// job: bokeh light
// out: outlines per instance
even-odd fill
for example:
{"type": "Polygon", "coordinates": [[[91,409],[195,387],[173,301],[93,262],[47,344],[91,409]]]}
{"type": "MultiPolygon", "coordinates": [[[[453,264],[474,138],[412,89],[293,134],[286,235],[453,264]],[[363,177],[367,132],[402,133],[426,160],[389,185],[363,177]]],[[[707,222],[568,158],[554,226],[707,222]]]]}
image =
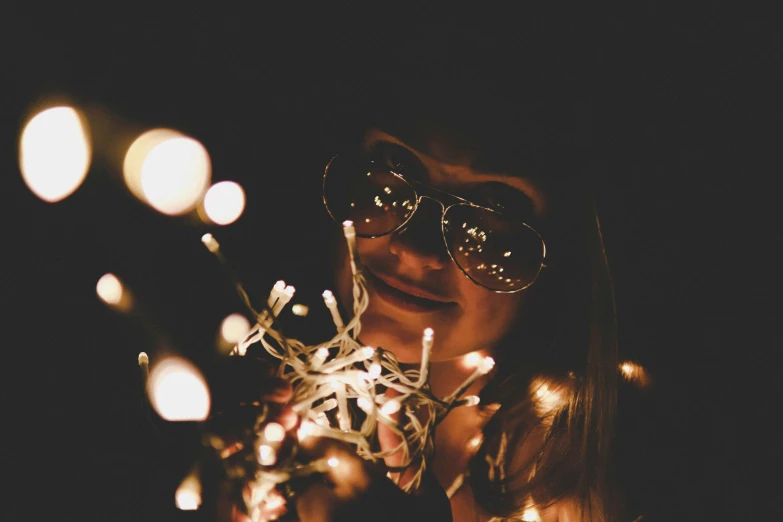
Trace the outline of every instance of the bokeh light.
{"type": "Polygon", "coordinates": [[[270,442],[281,442],[285,437],[285,431],[284,427],[280,424],[275,422],[270,422],[264,429],[264,437],[270,442]]]}
{"type": "Polygon", "coordinates": [[[220,330],[222,338],[228,343],[233,344],[240,342],[249,331],[251,326],[247,318],[241,314],[235,313],[228,316],[222,321],[220,330]]]}
{"type": "Polygon", "coordinates": [[[141,169],[141,185],[142,191],[149,205],[165,215],[181,215],[193,209],[200,201],[211,180],[211,162],[206,150],[197,140],[183,136],[170,138],[154,146],[145,157],[141,169]]]}
{"type": "Polygon", "coordinates": [[[100,299],[105,303],[109,305],[118,305],[122,300],[124,292],[122,283],[119,280],[113,273],[107,273],[100,278],[96,286],[96,292],[100,299]]]}
{"type": "Polygon", "coordinates": [[[180,133],[171,129],[159,128],[146,131],[134,140],[126,152],[123,164],[123,174],[124,180],[129,190],[139,199],[147,204],[147,200],[143,192],[141,181],[142,167],[147,156],[153,148],[167,140],[184,136],[180,133]]]}
{"type": "Polygon", "coordinates": [[[152,368],[148,383],[150,400],[155,410],[163,419],[171,421],[202,421],[208,416],[210,405],[210,398],[209,391],[204,378],[199,370],[191,363],[183,359],[175,357],[169,357],[159,362],[152,368]]]}
{"type": "Polygon", "coordinates": [[[245,206],[245,192],[239,184],[231,181],[222,181],[211,186],[204,197],[204,210],[208,218],[214,223],[220,225],[227,225],[236,221],[243,213],[245,206]]]}
{"type": "Polygon", "coordinates": [[[47,109],[38,113],[26,125],[21,136],[19,150],[19,163],[24,182],[32,192],[42,200],[52,203],[62,200],[72,194],[83,182],[88,172],[91,160],[91,145],[81,116],[73,107],[61,106],[47,109]]]}
{"type": "Polygon", "coordinates": [[[201,485],[197,477],[193,475],[188,475],[182,482],[177,489],[175,495],[175,503],[178,509],[183,510],[197,510],[201,504],[201,485]]]}

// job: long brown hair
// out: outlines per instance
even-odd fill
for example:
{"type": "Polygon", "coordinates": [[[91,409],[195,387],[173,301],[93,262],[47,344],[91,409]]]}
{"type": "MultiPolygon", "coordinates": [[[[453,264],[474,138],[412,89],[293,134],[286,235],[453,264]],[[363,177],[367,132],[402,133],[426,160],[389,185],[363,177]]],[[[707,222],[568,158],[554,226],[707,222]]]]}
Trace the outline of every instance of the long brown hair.
{"type": "Polygon", "coordinates": [[[575,500],[585,520],[610,520],[618,500],[612,497],[610,469],[618,374],[617,326],[613,287],[597,214],[589,196],[584,196],[585,204],[576,207],[573,217],[581,216],[582,223],[572,223],[568,259],[560,266],[555,265],[538,290],[537,299],[520,325],[520,332],[508,338],[498,357],[498,373],[482,393],[483,403],[500,403],[501,407],[484,428],[484,442],[470,465],[471,484],[476,501],[485,511],[496,516],[509,517],[521,515],[531,502],[540,509],[563,499],[575,500]],[[540,386],[547,386],[562,399],[543,410],[537,403],[536,393],[540,386]],[[506,468],[501,474],[491,466],[493,462],[506,468]],[[517,450],[524,446],[532,450],[521,454],[517,450]]]}

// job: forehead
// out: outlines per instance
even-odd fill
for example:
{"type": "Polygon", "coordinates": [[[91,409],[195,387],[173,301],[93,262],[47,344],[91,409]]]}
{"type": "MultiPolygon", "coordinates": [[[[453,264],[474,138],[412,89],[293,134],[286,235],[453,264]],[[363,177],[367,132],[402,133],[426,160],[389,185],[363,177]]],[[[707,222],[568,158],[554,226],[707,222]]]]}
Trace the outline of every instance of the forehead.
{"type": "Polygon", "coordinates": [[[429,130],[407,133],[386,131],[379,128],[370,128],[364,135],[364,145],[367,149],[375,143],[382,141],[397,144],[413,152],[426,167],[434,184],[440,183],[452,185],[469,184],[488,182],[501,182],[523,192],[532,200],[536,214],[543,216],[548,215],[550,194],[546,186],[535,174],[532,170],[521,165],[519,169],[487,170],[481,163],[481,151],[465,142],[435,130],[429,130]]]}

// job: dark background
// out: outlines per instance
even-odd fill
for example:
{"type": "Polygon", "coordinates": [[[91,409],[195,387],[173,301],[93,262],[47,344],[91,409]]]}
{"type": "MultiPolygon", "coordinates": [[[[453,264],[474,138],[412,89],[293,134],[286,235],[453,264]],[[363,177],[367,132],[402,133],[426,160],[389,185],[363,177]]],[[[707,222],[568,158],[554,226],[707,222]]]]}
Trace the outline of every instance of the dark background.
{"type": "MultiPolygon", "coordinates": [[[[363,86],[362,69],[373,59],[379,33],[410,41],[429,31],[473,32],[490,49],[496,22],[513,14],[398,9],[330,10],[302,5],[241,11],[227,8],[68,5],[55,8],[3,8],[1,27],[0,167],[2,214],[3,377],[2,470],[11,486],[0,494],[5,521],[55,516],[59,520],[197,520],[199,516],[175,511],[172,492],[194,455],[198,433],[194,425],[153,425],[145,419],[137,355],[143,349],[153,357],[163,345],[206,365],[213,354],[219,322],[229,313],[243,310],[218,265],[198,240],[205,231],[213,231],[250,288],[261,298],[279,277],[301,288],[301,298],[316,304],[320,288],[307,289],[308,275],[322,260],[318,250],[327,217],[318,207],[318,179],[329,153],[321,143],[325,115],[363,86]],[[249,196],[246,211],[236,224],[222,228],[160,215],[134,199],[122,185],[117,152],[136,133],[155,126],[174,127],[202,141],[212,157],[213,179],[240,181],[249,196]],[[96,154],[87,181],[69,198],[51,205],[36,198],[22,183],[16,156],[19,132],[35,105],[60,95],[110,124],[93,126],[96,154]],[[155,334],[102,305],[95,296],[95,282],[110,270],[130,285],[155,334]]],[[[774,412],[763,404],[771,382],[759,369],[769,368],[780,339],[758,335],[771,312],[752,312],[772,291],[750,284],[769,261],[764,250],[777,236],[764,234],[759,225],[771,219],[774,195],[758,181],[781,173],[770,161],[778,144],[781,46],[767,13],[734,10],[716,3],[708,8],[667,9],[653,1],[630,8],[597,10],[583,14],[607,65],[598,77],[600,118],[596,138],[604,154],[600,206],[606,243],[616,280],[623,355],[646,364],[656,380],[654,450],[659,456],[652,481],[665,520],[754,520],[768,507],[774,495],[751,483],[757,468],[779,454],[778,439],[759,422],[774,412]]]]}

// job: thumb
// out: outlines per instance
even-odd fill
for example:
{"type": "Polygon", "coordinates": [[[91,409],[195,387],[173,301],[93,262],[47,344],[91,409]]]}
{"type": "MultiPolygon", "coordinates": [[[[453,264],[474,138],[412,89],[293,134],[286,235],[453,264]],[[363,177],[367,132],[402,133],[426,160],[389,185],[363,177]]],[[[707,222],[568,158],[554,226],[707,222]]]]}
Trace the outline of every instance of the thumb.
{"type": "MultiPolygon", "coordinates": [[[[377,433],[380,446],[382,452],[392,452],[384,458],[386,466],[392,468],[404,465],[403,437],[384,422],[379,421],[377,425],[377,433]]],[[[384,394],[389,400],[397,398],[401,395],[398,391],[392,388],[388,388],[384,394]]],[[[399,425],[401,414],[401,410],[396,411],[388,416],[399,425]]]]}

